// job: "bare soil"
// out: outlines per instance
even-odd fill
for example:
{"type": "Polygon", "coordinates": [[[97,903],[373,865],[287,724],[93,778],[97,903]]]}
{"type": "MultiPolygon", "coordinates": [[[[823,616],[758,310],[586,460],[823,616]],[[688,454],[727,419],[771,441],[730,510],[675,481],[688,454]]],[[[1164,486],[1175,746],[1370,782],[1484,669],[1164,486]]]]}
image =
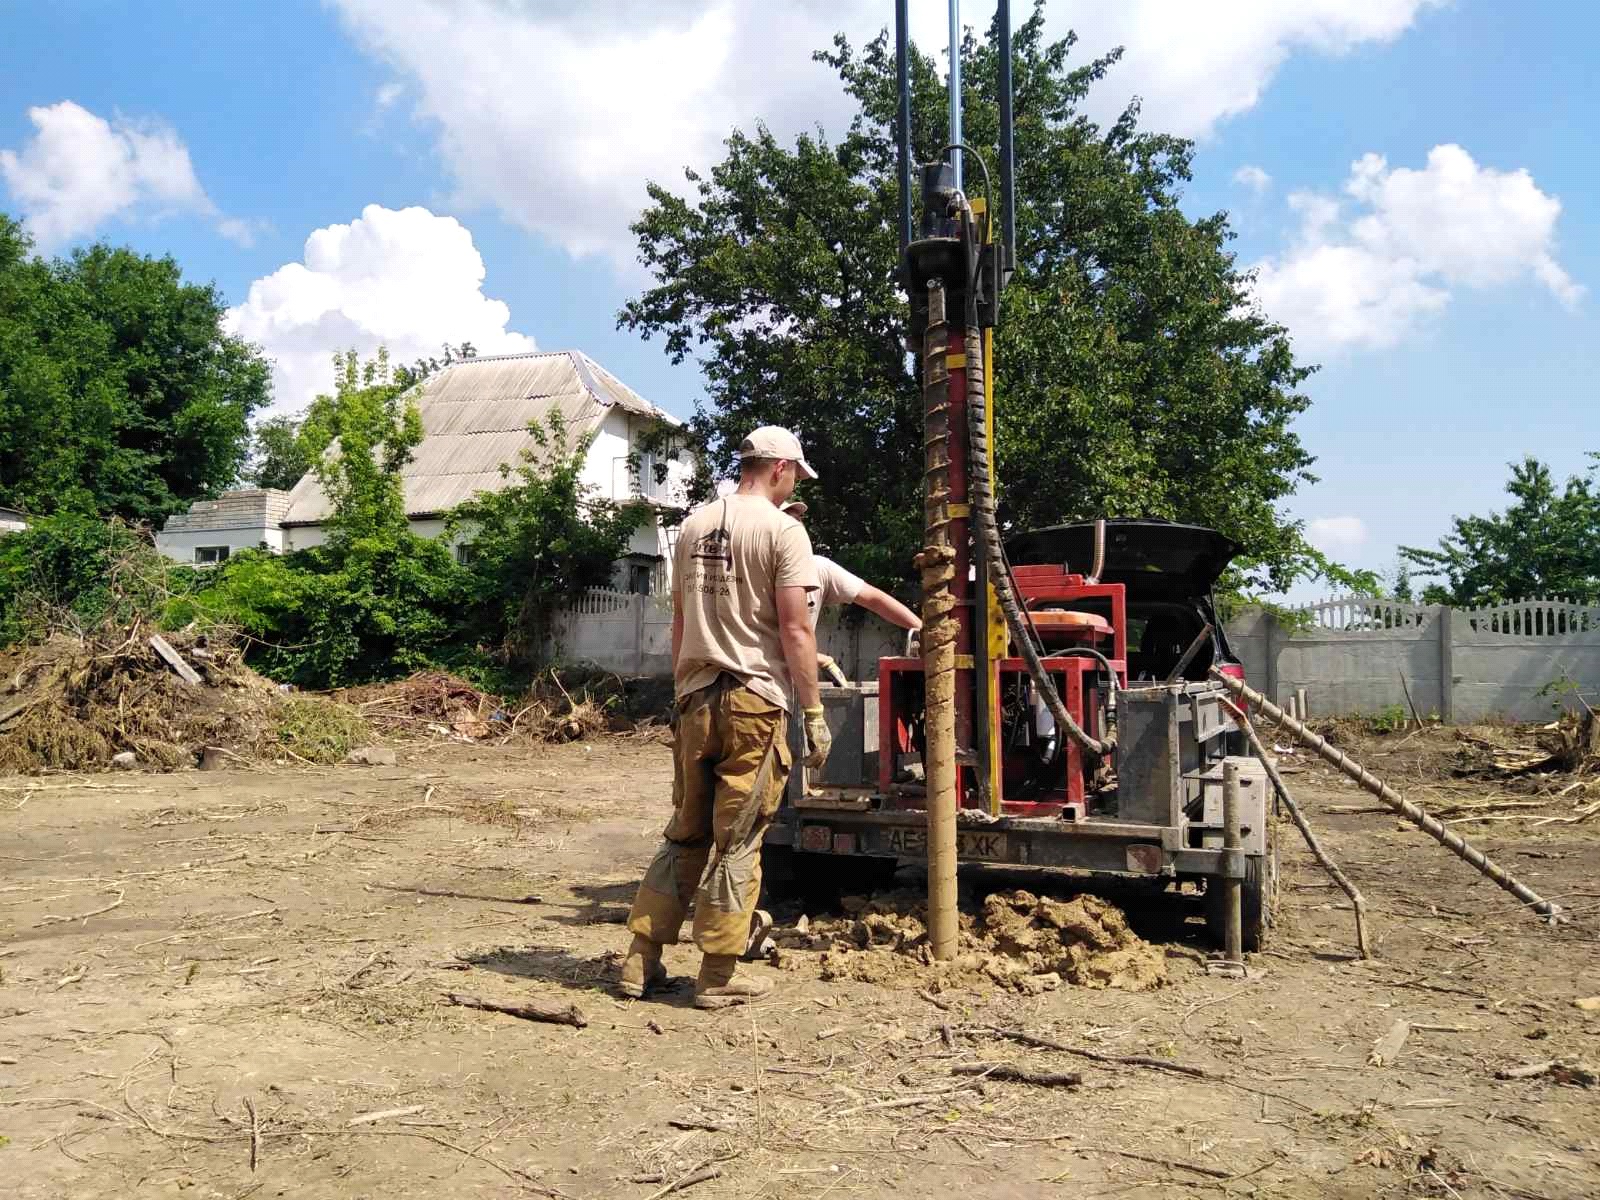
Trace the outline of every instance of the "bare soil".
{"type": "MultiPolygon", "coordinates": [[[[1600,883],[1593,874],[1600,820],[1537,825],[1537,818],[1461,825],[1536,889],[1571,906],[1571,922],[1552,930],[1415,829],[1366,811],[1363,794],[1302,758],[1286,758],[1289,783],[1371,906],[1379,958],[1353,961],[1350,912],[1284,824],[1281,925],[1244,981],[1205,974],[1198,898],[1115,895],[1134,930],[1164,953],[1166,984],[1143,992],[1070,985],[1028,996],[992,985],[938,991],[823,978],[823,963],[742,968],[775,981],[773,996],[744,1010],[695,1011],[687,982],[659,1000],[622,1002],[608,988],[627,937],[620,924],[669,807],[668,751],[658,744],[616,738],[543,748],[477,745],[401,749],[399,766],[0,779],[0,1164],[8,1197],[48,1197],[659,1197],[678,1180],[717,1173],[684,1189],[693,1198],[933,1196],[1589,1197],[1600,1195],[1600,1090],[1545,1076],[1498,1081],[1496,1071],[1549,1060],[1600,1060],[1600,1014],[1573,1002],[1600,995],[1600,883]],[[495,1001],[547,999],[581,1008],[586,1028],[535,1023],[449,1003],[452,991],[495,1001]],[[1046,1086],[957,1073],[975,1063],[1083,1075],[1079,1087],[1046,1086]],[[1401,1021],[1411,1028],[1391,1065],[1370,1065],[1373,1047],[1401,1021]],[[1026,1045],[994,1031],[1024,1032],[1100,1058],[1026,1045]]],[[[1396,737],[1352,750],[1401,785],[1470,803],[1499,797],[1492,783],[1448,778],[1396,737]]],[[[1057,881],[1013,874],[968,880],[975,917],[986,891],[1018,887],[1062,901],[1073,893],[1057,881]]],[[[668,949],[673,972],[693,975],[694,949],[668,949]]],[[[1590,783],[1541,810],[1561,814],[1597,787],[1590,783]]],[[[1466,810],[1470,816],[1532,816],[1516,807],[1466,810]]]]}

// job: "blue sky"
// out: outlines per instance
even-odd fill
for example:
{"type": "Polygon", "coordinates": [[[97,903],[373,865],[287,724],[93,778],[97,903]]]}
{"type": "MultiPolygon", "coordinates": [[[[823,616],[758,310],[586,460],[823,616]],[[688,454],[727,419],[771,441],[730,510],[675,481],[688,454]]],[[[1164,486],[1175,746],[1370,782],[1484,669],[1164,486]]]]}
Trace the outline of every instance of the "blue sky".
{"type": "MultiPolygon", "coordinates": [[[[849,111],[823,68],[808,58],[839,27],[861,42],[892,16],[890,0],[695,0],[676,6],[624,0],[586,10],[552,0],[286,0],[218,6],[191,0],[146,6],[71,1],[0,8],[0,209],[25,216],[52,252],[97,237],[176,257],[190,276],[217,282],[241,330],[276,355],[281,407],[295,409],[324,380],[326,355],[341,345],[387,343],[403,356],[464,335],[486,350],[581,347],[663,407],[686,414],[699,391],[698,372],[614,326],[615,311],[642,283],[625,229],[647,176],[674,182],[683,164],[711,162],[726,127],[761,116],[782,136],[819,121],[836,132],[849,111]]],[[[1455,514],[1500,506],[1508,459],[1535,453],[1564,476],[1600,445],[1593,381],[1600,375],[1600,200],[1594,189],[1600,87],[1583,55],[1600,30],[1600,10],[1577,2],[1511,6],[1486,0],[1287,0],[1192,5],[1180,0],[1053,0],[1047,11],[1052,33],[1076,27],[1087,51],[1125,43],[1128,56],[1093,103],[1103,116],[1140,93],[1148,124],[1197,138],[1188,211],[1230,210],[1241,262],[1263,265],[1259,301],[1291,328],[1303,358],[1324,364],[1308,385],[1315,404],[1297,425],[1322,478],[1290,503],[1330,553],[1354,565],[1390,569],[1397,542],[1432,544],[1455,514]]],[[[941,0],[913,0],[913,32],[935,49],[944,18],[941,0]]],[[[965,20],[985,24],[991,6],[966,4],[965,20]]]]}

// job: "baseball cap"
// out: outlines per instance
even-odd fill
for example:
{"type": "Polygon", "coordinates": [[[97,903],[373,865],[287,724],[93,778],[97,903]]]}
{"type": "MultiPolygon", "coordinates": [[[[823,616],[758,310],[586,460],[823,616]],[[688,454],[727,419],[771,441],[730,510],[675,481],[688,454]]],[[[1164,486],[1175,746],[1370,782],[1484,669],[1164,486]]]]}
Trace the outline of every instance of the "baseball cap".
{"type": "Polygon", "coordinates": [[[802,501],[792,501],[782,506],[781,511],[797,519],[804,516],[808,510],[808,505],[802,501]]]}
{"type": "Polygon", "coordinates": [[[763,426],[755,430],[743,440],[738,455],[739,459],[769,459],[795,462],[801,477],[814,480],[819,476],[805,459],[803,449],[797,436],[790,431],[776,426],[763,426]]]}

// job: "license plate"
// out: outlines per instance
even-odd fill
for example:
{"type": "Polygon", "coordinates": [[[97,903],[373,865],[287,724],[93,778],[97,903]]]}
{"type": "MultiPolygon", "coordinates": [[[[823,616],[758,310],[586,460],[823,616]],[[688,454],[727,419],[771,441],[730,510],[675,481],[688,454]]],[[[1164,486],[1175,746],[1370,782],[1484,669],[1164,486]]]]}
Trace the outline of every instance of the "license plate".
{"type": "MultiPolygon", "coordinates": [[[[970,829],[957,831],[957,852],[960,859],[992,860],[1003,861],[1006,857],[1006,839],[1002,832],[970,829]]],[[[887,848],[892,853],[908,857],[927,858],[927,830],[916,827],[897,827],[890,830],[887,837],[887,848]]]]}

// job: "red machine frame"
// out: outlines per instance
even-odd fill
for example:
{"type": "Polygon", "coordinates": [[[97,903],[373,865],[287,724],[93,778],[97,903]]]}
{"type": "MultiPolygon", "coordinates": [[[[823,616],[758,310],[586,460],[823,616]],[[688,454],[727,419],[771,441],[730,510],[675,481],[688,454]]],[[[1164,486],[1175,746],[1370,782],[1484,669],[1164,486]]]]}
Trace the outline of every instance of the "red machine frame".
{"type": "MultiPolygon", "coordinates": [[[[923,677],[921,658],[887,657],[879,660],[879,787],[885,810],[923,808],[923,798],[895,786],[896,766],[901,756],[912,751],[911,716],[903,682],[906,676],[923,677]]],[[[1127,686],[1127,636],[1125,587],[1121,584],[1088,583],[1085,577],[1052,565],[1021,565],[1012,571],[1020,598],[1027,608],[1096,599],[1110,602],[1110,662],[1121,687],[1127,686]]],[[[1001,794],[989,809],[993,816],[1084,818],[1088,808],[1083,750],[1072,738],[1063,738],[1060,770],[1064,776],[1058,800],[1011,800],[1005,795],[1006,775],[1001,771],[1001,794]]],[[[1096,696],[1101,666],[1097,660],[1083,655],[1046,653],[1042,663],[1055,678],[1064,706],[1093,737],[1100,734],[1096,696]]],[[[989,744],[1002,753],[1001,679],[1008,675],[1027,675],[1026,661],[1019,657],[1005,657],[993,662],[989,744]]],[[[958,794],[962,808],[978,808],[979,789],[975,787],[973,746],[958,747],[958,794]]],[[[970,669],[970,658],[958,662],[958,668],[970,669]]]]}

